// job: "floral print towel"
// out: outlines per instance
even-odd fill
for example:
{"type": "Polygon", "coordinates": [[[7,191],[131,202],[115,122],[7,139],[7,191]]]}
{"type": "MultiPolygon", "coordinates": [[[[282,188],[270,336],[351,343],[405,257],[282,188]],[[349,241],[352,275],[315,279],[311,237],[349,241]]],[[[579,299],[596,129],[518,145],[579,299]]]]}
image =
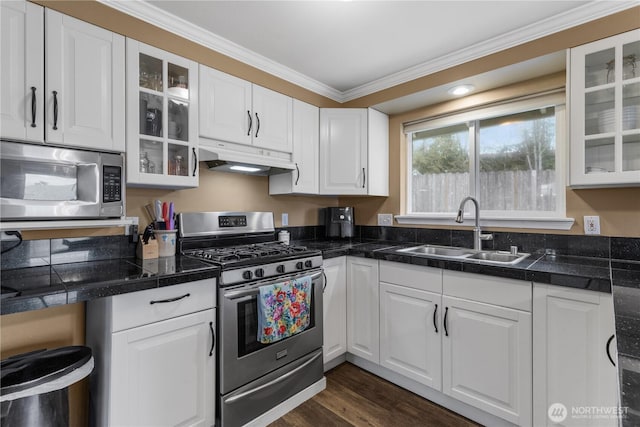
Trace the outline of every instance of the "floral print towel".
{"type": "Polygon", "coordinates": [[[260,287],[260,294],[258,298],[258,341],[265,344],[275,342],[305,330],[310,322],[311,289],[312,283],[311,276],[260,287]]]}

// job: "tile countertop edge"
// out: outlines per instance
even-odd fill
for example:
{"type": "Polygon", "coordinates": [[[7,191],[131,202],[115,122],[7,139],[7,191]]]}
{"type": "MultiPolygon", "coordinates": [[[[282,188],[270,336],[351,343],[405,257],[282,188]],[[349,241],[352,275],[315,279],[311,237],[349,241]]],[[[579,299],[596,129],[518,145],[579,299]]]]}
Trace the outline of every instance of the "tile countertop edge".
{"type": "Polygon", "coordinates": [[[33,295],[10,297],[2,300],[0,306],[0,314],[5,315],[54,307],[69,304],[73,304],[116,295],[135,292],[165,286],[171,286],[204,279],[217,278],[219,274],[219,267],[212,267],[191,271],[148,276],[133,280],[111,281],[100,282],[93,284],[77,284],[69,283],[65,284],[66,290],[61,290],[45,295],[33,295]]]}

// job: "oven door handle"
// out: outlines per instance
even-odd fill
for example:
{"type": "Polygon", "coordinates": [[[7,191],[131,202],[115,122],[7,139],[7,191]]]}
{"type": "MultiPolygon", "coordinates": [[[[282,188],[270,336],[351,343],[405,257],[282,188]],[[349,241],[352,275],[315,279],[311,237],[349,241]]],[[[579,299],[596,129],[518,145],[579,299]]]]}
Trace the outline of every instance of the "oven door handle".
{"type": "MultiPolygon", "coordinates": [[[[235,300],[245,297],[250,297],[259,294],[259,290],[260,286],[271,283],[278,283],[283,280],[270,280],[270,281],[261,282],[255,285],[248,289],[240,289],[236,290],[228,291],[224,293],[224,299],[235,300]]],[[[318,278],[323,274],[322,271],[317,272],[317,273],[310,275],[312,282],[318,278]]],[[[301,276],[296,276],[285,279],[284,280],[289,280],[293,278],[307,277],[303,275],[301,276]]]]}
{"type": "Polygon", "coordinates": [[[312,357],[308,360],[299,366],[283,375],[268,382],[256,387],[233,396],[224,399],[224,404],[230,404],[245,397],[260,391],[264,389],[272,386],[283,381],[299,372],[304,369],[317,359],[322,356],[322,352],[319,352],[312,357]]]}

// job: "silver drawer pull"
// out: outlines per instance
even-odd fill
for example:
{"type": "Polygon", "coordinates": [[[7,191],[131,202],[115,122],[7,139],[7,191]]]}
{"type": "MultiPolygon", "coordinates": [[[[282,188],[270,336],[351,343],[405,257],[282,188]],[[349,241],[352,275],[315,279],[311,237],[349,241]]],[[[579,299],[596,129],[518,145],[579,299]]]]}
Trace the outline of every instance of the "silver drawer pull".
{"type": "Polygon", "coordinates": [[[190,296],[190,293],[188,293],[182,296],[168,299],[162,300],[154,300],[150,301],[150,303],[151,305],[159,303],[169,303],[181,300],[190,296]]]}

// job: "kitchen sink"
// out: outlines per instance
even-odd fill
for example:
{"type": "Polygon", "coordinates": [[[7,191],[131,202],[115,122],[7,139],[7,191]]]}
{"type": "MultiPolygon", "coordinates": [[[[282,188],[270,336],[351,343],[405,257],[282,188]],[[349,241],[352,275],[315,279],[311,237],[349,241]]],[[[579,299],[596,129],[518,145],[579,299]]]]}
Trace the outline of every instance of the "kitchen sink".
{"type": "Polygon", "coordinates": [[[467,259],[471,259],[485,262],[489,263],[510,265],[515,264],[523,260],[530,255],[527,253],[512,254],[508,252],[494,251],[481,251],[468,256],[467,259]]]}
{"type": "Polygon", "coordinates": [[[476,252],[474,250],[466,248],[454,247],[431,245],[423,245],[414,247],[399,249],[398,252],[408,253],[414,255],[421,255],[434,257],[457,258],[466,257],[476,252]]]}
{"type": "Polygon", "coordinates": [[[477,251],[472,249],[456,247],[432,245],[422,245],[413,247],[398,249],[397,252],[420,256],[431,257],[455,259],[466,259],[478,261],[484,263],[503,265],[513,265],[527,258],[530,254],[524,253],[513,254],[509,252],[497,251],[477,251]]]}

